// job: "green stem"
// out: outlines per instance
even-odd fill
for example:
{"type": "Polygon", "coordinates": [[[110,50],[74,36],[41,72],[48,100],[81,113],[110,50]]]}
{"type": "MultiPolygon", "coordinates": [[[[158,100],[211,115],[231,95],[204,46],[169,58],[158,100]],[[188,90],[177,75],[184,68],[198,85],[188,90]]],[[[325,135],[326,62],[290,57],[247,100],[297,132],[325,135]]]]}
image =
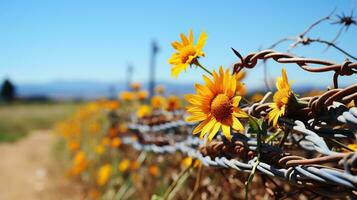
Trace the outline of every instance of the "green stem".
{"type": "Polygon", "coordinates": [[[284,131],[283,137],[279,143],[279,147],[282,147],[284,145],[285,141],[287,138],[289,134],[289,132],[285,130],[284,131]]]}
{"type": "Polygon", "coordinates": [[[165,192],[163,198],[161,199],[166,200],[167,200],[170,194],[174,189],[179,181],[188,171],[191,167],[190,165],[189,167],[185,168],[179,175],[177,179],[173,182],[165,192]]]}
{"type": "Polygon", "coordinates": [[[355,151],[342,143],[334,139],[327,138],[328,140],[338,146],[348,150],[352,152],[353,152],[355,151]]]}
{"type": "Polygon", "coordinates": [[[200,63],[199,62],[196,58],[193,62],[193,64],[197,65],[199,67],[205,71],[212,76],[213,75],[212,72],[211,72],[200,63]]]}
{"type": "Polygon", "coordinates": [[[270,136],[265,140],[265,143],[268,143],[277,137],[281,132],[282,131],[277,131],[277,132],[270,136]]]}
{"type": "Polygon", "coordinates": [[[245,183],[245,200],[248,200],[249,185],[252,181],[254,177],[256,170],[260,162],[260,158],[261,156],[260,151],[261,153],[262,140],[261,136],[263,131],[257,122],[255,118],[249,115],[249,120],[253,123],[258,127],[257,136],[257,150],[256,148],[257,154],[257,159],[253,165],[252,171],[251,172],[249,176],[247,181],[245,183]]]}
{"type": "Polygon", "coordinates": [[[201,180],[202,172],[203,165],[201,164],[200,164],[197,178],[196,179],[195,185],[193,190],[188,199],[189,200],[193,200],[199,188],[201,180]]]}

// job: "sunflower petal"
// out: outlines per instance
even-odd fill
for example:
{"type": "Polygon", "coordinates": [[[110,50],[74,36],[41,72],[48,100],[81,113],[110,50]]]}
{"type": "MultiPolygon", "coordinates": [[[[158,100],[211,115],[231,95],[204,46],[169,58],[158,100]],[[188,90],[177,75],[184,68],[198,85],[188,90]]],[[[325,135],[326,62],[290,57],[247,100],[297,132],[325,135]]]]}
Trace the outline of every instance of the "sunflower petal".
{"type": "Polygon", "coordinates": [[[223,124],[222,123],[222,128],[223,134],[226,138],[227,139],[230,141],[231,141],[230,126],[223,124]]]}
{"type": "Polygon", "coordinates": [[[221,126],[221,123],[219,122],[217,122],[214,126],[210,132],[208,137],[208,141],[212,141],[213,137],[214,138],[218,131],[221,126]]]}

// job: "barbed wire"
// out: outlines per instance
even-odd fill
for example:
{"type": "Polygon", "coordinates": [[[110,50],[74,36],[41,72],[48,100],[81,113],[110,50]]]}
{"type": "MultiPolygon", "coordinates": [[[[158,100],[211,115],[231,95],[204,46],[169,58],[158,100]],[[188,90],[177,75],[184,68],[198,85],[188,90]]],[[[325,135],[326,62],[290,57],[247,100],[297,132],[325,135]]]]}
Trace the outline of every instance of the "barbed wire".
{"type": "Polygon", "coordinates": [[[349,16],[343,13],[334,17],[333,16],[336,10],[336,7],[330,14],[319,19],[314,22],[310,25],[302,32],[294,36],[289,36],[281,39],[269,46],[268,49],[272,49],[285,42],[291,41],[290,42],[287,52],[289,52],[298,46],[301,45],[305,46],[310,45],[313,43],[318,43],[326,45],[325,51],[330,47],[334,48],[343,54],[357,61],[357,57],[353,55],[337,45],[336,43],[339,38],[342,34],[343,30],[347,31],[350,27],[357,24],[357,22],[353,14],[353,9],[349,16]],[[324,22],[328,22],[329,21],[331,25],[341,25],[337,32],[335,36],[332,40],[328,40],[319,38],[314,38],[308,35],[312,30],[316,28],[324,22]]]}
{"type": "MultiPolygon", "coordinates": [[[[339,194],[333,194],[337,197],[342,197],[348,195],[353,195],[352,190],[357,190],[357,177],[352,173],[353,169],[357,167],[357,153],[344,153],[332,151],[321,137],[313,131],[308,129],[302,121],[295,120],[292,125],[292,135],[291,139],[300,143],[303,148],[309,151],[315,151],[323,156],[309,159],[299,156],[288,155],[280,148],[265,143],[262,149],[263,155],[267,156],[270,163],[263,160],[258,164],[257,169],[259,173],[278,178],[287,181],[292,184],[303,187],[306,186],[313,187],[321,195],[326,195],[331,193],[331,186],[338,186],[339,194]],[[329,167],[322,165],[327,163],[338,162],[344,169],[329,167]]],[[[186,139],[172,143],[167,143],[164,145],[159,145],[155,144],[155,140],[151,143],[142,144],[140,140],[127,137],[122,138],[124,144],[129,144],[139,151],[148,151],[161,154],[179,152],[199,160],[206,166],[233,169],[240,171],[250,173],[257,158],[254,154],[257,147],[257,143],[256,139],[248,136],[238,134],[234,134],[232,143],[227,143],[223,141],[216,141],[206,144],[201,140],[196,137],[190,136],[191,130],[188,128],[186,135],[186,139]],[[253,155],[246,161],[233,158],[232,155],[236,155],[242,153],[242,149],[248,154],[253,152],[253,155]],[[234,151],[235,154],[229,154],[229,148],[234,151]]],[[[182,127],[192,127],[193,123],[187,123],[182,120],[156,125],[137,124],[133,123],[129,125],[130,130],[139,134],[148,134],[160,132],[167,134],[170,130],[182,127]]],[[[357,128],[357,107],[352,107],[335,118],[336,121],[346,124],[352,124],[357,128]]],[[[259,104],[263,104],[270,94],[268,93],[259,104]]],[[[167,137],[171,138],[175,135],[171,134],[167,137]]],[[[253,108],[260,107],[255,104],[253,108]]],[[[331,106],[332,109],[337,106],[331,106]]],[[[244,108],[250,110],[255,110],[248,108],[244,108]]]]}
{"type": "Polygon", "coordinates": [[[349,76],[357,73],[357,63],[353,63],[348,60],[341,64],[339,64],[332,62],[323,60],[308,58],[303,58],[295,56],[291,54],[278,52],[274,50],[265,50],[248,54],[244,59],[239,52],[232,48],[232,49],[241,61],[235,64],[234,63],[233,72],[237,73],[244,68],[248,68],[249,69],[254,68],[257,64],[258,60],[267,60],[271,58],[275,60],[276,62],[281,63],[293,63],[298,65],[302,69],[309,72],[319,73],[324,72],[334,72],[333,80],[334,88],[338,88],[338,76],[349,76]],[[311,64],[315,65],[319,65],[323,67],[315,67],[311,66],[311,64]]]}
{"type": "MultiPolygon", "coordinates": [[[[302,122],[296,121],[293,129],[297,132],[305,135],[305,139],[312,143],[316,151],[327,156],[311,159],[307,159],[297,156],[285,156],[280,154],[279,164],[288,168],[280,168],[264,162],[260,162],[257,168],[259,172],[273,177],[277,177],[285,180],[295,185],[308,185],[318,187],[317,182],[321,184],[343,186],[349,194],[351,189],[357,189],[357,177],[351,174],[351,168],[357,166],[357,153],[341,153],[331,151],[323,140],[314,132],[306,129],[302,122]],[[342,173],[341,170],[320,165],[326,163],[335,161],[342,161],[342,165],[346,168],[342,173]]],[[[196,137],[188,136],[187,139],[173,144],[161,146],[154,144],[143,144],[131,137],[122,138],[124,144],[131,144],[136,150],[145,151],[149,151],[157,153],[172,153],[179,151],[185,154],[201,161],[205,166],[225,168],[229,168],[245,172],[250,172],[257,158],[256,156],[246,162],[241,161],[236,159],[223,156],[212,157],[201,152],[198,147],[203,145],[203,141],[196,137]]],[[[250,138],[244,137],[235,137],[236,140],[234,144],[241,142],[245,143],[249,146],[249,150],[256,150],[256,141],[250,138]],[[240,141],[239,138],[245,138],[240,141]]],[[[276,147],[265,144],[263,150],[265,155],[269,155],[269,151],[276,153],[276,147]]],[[[221,141],[219,142],[211,142],[210,146],[216,151],[226,145],[221,141]]],[[[132,125],[131,126],[135,131],[140,130],[140,125],[132,125]]],[[[328,192],[328,189],[324,189],[320,188],[320,192],[328,192]]],[[[342,192],[342,196],[346,196],[342,192]]],[[[176,125],[180,126],[178,122],[176,125]]]]}

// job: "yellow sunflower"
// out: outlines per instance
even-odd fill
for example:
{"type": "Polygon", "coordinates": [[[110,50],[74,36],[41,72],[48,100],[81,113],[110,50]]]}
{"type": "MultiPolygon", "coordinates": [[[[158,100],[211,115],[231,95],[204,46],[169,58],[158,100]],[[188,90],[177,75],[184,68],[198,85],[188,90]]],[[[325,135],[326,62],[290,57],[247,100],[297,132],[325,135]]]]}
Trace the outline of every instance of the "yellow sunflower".
{"type": "Polygon", "coordinates": [[[186,70],[188,66],[195,63],[200,56],[205,56],[204,52],[202,50],[205,44],[207,37],[206,33],[202,32],[198,40],[196,45],[194,45],[194,41],[193,34],[192,30],[190,30],[188,39],[184,34],[181,33],[180,35],[182,42],[182,43],[176,41],[172,43],[172,47],[177,51],[170,57],[169,62],[172,66],[171,70],[171,74],[173,77],[177,77],[181,71],[186,70]]]}
{"type": "Polygon", "coordinates": [[[148,98],[149,94],[148,91],[144,90],[139,90],[141,91],[136,92],[136,98],[141,101],[142,101],[148,98]]]}
{"type": "Polygon", "coordinates": [[[236,89],[236,94],[241,96],[245,96],[247,94],[247,90],[245,84],[241,82],[245,77],[246,75],[247,74],[243,71],[239,71],[241,72],[235,73],[235,74],[237,82],[236,89]]]}
{"type": "Polygon", "coordinates": [[[238,118],[244,118],[248,116],[245,112],[238,108],[239,103],[241,99],[241,96],[236,95],[236,89],[237,83],[236,76],[231,74],[228,68],[225,72],[221,66],[218,74],[213,70],[213,80],[204,75],[203,77],[205,85],[196,84],[195,86],[197,94],[186,95],[185,98],[191,105],[187,106],[187,111],[190,115],[185,119],[189,122],[201,122],[193,131],[193,135],[201,132],[200,136],[201,138],[207,133],[209,133],[208,140],[211,141],[221,127],[225,137],[229,140],[231,139],[231,128],[238,131],[241,130],[245,130],[238,118]]]}
{"type": "Polygon", "coordinates": [[[106,165],[102,165],[98,170],[97,175],[97,184],[100,186],[102,186],[106,184],[110,177],[110,175],[112,171],[112,166],[109,164],[104,164],[106,165]]]}
{"type": "Polygon", "coordinates": [[[125,91],[121,92],[119,95],[119,99],[123,100],[124,101],[132,101],[134,98],[135,97],[133,92],[125,91]]]}
{"type": "Polygon", "coordinates": [[[172,95],[167,98],[167,103],[166,110],[171,111],[177,110],[181,108],[181,105],[180,98],[174,95],[172,95]]]}
{"type": "Polygon", "coordinates": [[[153,109],[159,109],[164,108],[166,104],[166,100],[163,96],[157,95],[156,95],[152,97],[151,100],[151,105],[153,109]]]}
{"type": "Polygon", "coordinates": [[[151,107],[147,105],[143,105],[141,106],[140,106],[136,113],[137,117],[141,118],[151,115],[152,111],[151,107]]]}
{"type": "Polygon", "coordinates": [[[274,95],[273,99],[274,103],[272,103],[268,106],[272,109],[268,114],[268,122],[270,123],[272,122],[274,127],[275,125],[276,127],[279,117],[285,115],[289,101],[294,96],[291,89],[287,76],[285,68],[283,68],[282,71],[282,77],[278,77],[277,80],[276,84],[277,90],[274,95]]]}
{"type": "Polygon", "coordinates": [[[160,85],[156,86],[154,90],[155,90],[155,94],[160,95],[164,93],[165,91],[165,87],[163,85],[160,85]]]}
{"type": "Polygon", "coordinates": [[[141,88],[141,84],[137,82],[133,82],[135,83],[131,83],[130,86],[133,91],[139,91],[141,88]]]}

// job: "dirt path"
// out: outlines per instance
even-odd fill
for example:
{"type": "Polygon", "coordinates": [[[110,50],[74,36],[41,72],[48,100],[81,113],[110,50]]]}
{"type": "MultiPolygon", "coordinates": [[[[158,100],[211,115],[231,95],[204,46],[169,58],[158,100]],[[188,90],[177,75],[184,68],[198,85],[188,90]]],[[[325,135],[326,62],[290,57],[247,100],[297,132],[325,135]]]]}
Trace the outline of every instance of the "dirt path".
{"type": "Polygon", "coordinates": [[[38,200],[81,199],[81,189],[64,177],[64,170],[59,168],[56,164],[55,158],[52,158],[51,153],[51,146],[55,138],[49,131],[34,131],[27,137],[15,143],[8,143],[0,144],[0,200],[15,200],[19,199],[38,200]]]}

